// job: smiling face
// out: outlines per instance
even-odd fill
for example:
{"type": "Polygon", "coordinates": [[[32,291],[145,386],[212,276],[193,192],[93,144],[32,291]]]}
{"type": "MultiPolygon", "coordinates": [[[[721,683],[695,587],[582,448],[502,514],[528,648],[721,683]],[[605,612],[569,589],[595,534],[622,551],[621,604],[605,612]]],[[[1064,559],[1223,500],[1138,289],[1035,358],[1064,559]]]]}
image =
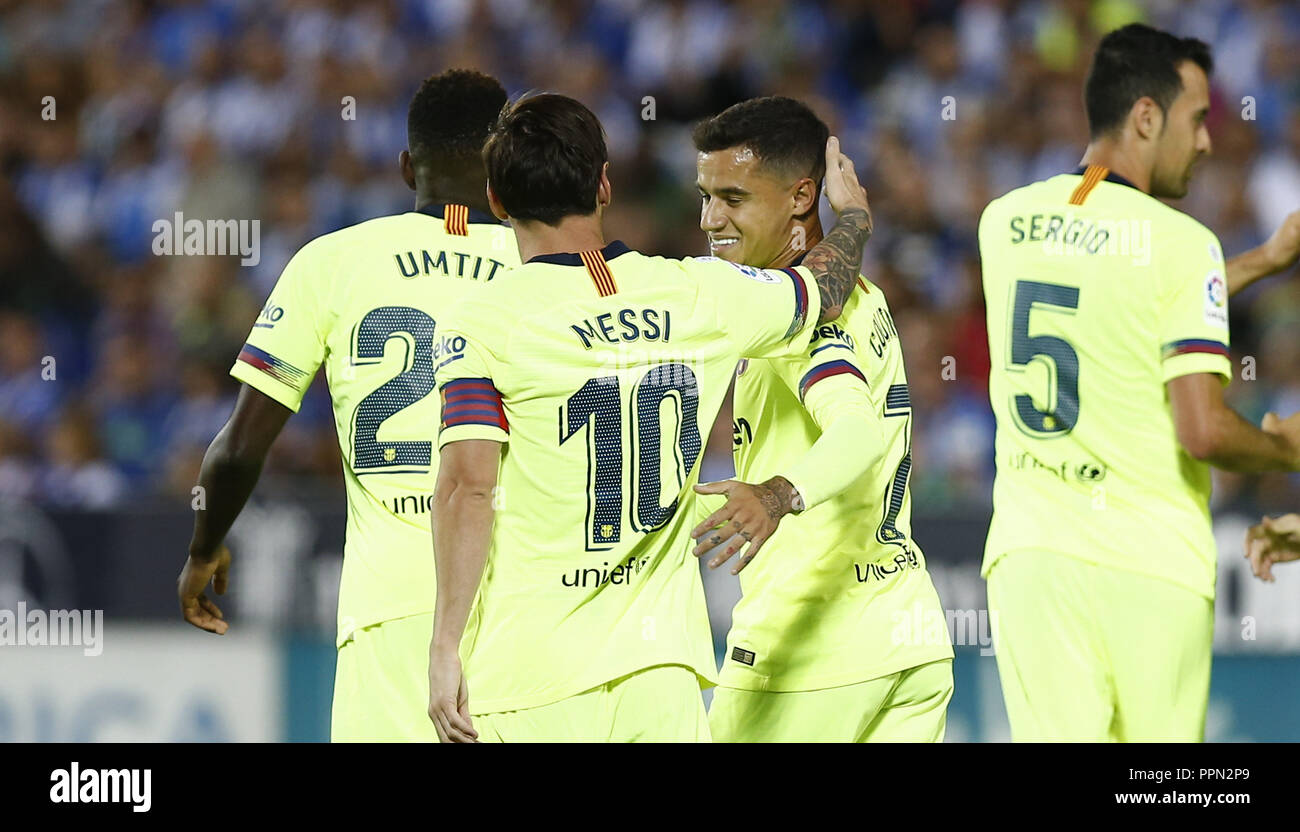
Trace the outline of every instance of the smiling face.
{"type": "Polygon", "coordinates": [[[766,166],[749,148],[742,145],[697,154],[697,185],[702,200],[700,227],[708,236],[711,254],[729,261],[764,268],[771,266],[792,247],[796,217],[806,214],[815,201],[815,184],[808,178],[790,181],[770,166],[766,166]]]}
{"type": "Polygon", "coordinates": [[[1195,164],[1211,152],[1211,142],[1205,122],[1210,104],[1208,80],[1205,72],[1192,61],[1183,61],[1178,68],[1183,88],[1168,109],[1162,130],[1157,140],[1156,151],[1150,186],[1151,194],[1158,197],[1180,198],[1186,195],[1195,164]]]}

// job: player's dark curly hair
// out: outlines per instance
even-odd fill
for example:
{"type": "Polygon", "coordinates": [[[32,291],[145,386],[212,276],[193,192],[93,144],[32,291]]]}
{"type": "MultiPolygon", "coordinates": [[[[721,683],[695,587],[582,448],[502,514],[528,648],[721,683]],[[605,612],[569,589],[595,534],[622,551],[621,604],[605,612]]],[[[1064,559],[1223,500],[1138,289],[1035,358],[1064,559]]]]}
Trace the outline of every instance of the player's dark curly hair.
{"type": "Polygon", "coordinates": [[[452,69],[424,80],[412,99],[408,111],[408,148],[417,166],[425,166],[454,175],[468,163],[477,166],[481,150],[492,125],[507,100],[506,91],[497,79],[473,70],[452,69]]]}
{"type": "Polygon", "coordinates": [[[765,164],[795,178],[809,177],[817,184],[819,194],[825,170],[825,149],[829,134],[828,126],[801,102],[787,97],[769,96],[743,101],[696,125],[691,136],[698,152],[713,152],[739,146],[747,147],[765,164]]]}
{"type": "Polygon", "coordinates": [[[555,94],[538,94],[521,99],[503,109],[483,148],[489,184],[511,218],[526,221],[538,221],[554,226],[567,216],[592,214],[595,210],[600,177],[608,156],[603,129],[598,119],[586,106],[572,98],[555,94]]]}
{"type": "Polygon", "coordinates": [[[1181,38],[1142,24],[1130,24],[1106,34],[1099,43],[1085,86],[1084,98],[1091,137],[1095,139],[1122,126],[1135,103],[1142,97],[1151,97],[1166,114],[1183,88],[1178,66],[1184,61],[1192,61],[1209,75],[1214,65],[1208,45],[1195,38],[1181,38]]]}

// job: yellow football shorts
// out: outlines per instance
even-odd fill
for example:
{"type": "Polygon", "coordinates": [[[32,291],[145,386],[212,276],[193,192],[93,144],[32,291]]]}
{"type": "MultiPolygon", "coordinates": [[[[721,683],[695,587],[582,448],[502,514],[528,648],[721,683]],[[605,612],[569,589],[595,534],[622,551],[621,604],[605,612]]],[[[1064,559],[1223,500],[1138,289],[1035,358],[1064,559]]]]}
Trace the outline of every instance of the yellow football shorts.
{"type": "Polygon", "coordinates": [[[947,707],[953,692],[952,659],[944,659],[864,682],[817,690],[782,692],[717,687],[709,712],[710,725],[715,742],[941,742],[945,733],[947,707]]]}
{"type": "MultiPolygon", "coordinates": [[[[710,738],[708,720],[702,698],[699,677],[688,667],[677,665],[663,665],[645,669],[551,704],[514,711],[475,715],[471,719],[481,742],[708,742],[710,738]]],[[[474,687],[470,684],[471,704],[474,687]]]]}
{"type": "Polygon", "coordinates": [[[433,621],[432,613],[391,620],[359,630],[338,651],[332,710],[331,740],[335,742],[356,741],[439,741],[429,714],[428,660],[433,621]]]}
{"type": "Polygon", "coordinates": [[[1202,741],[1209,689],[1213,634],[1213,603],[1209,599],[1167,581],[1098,565],[1057,553],[1034,551],[1009,554],[998,561],[988,576],[988,596],[997,661],[1013,741],[1202,741]]]}

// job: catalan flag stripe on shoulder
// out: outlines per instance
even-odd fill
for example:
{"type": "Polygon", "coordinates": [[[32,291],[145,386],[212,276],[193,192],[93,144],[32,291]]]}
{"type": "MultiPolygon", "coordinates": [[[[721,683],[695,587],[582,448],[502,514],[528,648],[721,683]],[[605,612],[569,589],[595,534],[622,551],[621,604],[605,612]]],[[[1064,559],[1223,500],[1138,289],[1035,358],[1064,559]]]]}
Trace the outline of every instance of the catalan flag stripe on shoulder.
{"type": "Polygon", "coordinates": [[[468,206],[456,204],[445,204],[444,209],[444,217],[445,229],[447,233],[460,236],[468,236],[468,206]]]}
{"type": "Polygon", "coordinates": [[[288,386],[299,389],[307,379],[307,372],[251,344],[245,343],[236,360],[246,363],[288,386]]]}
{"type": "Polygon", "coordinates": [[[1091,165],[1086,168],[1081,181],[1072,194],[1068,204],[1077,205],[1082,205],[1093,188],[1108,175],[1109,169],[1103,166],[1091,165]]]}
{"type": "Polygon", "coordinates": [[[1164,344],[1162,348],[1162,359],[1166,360],[1180,355],[1198,353],[1206,353],[1220,355],[1226,357],[1230,356],[1228,345],[1211,339],[1185,339],[1164,344]]]}
{"type": "Polygon", "coordinates": [[[451,380],[441,388],[442,406],[442,416],[441,429],[463,425],[485,425],[509,431],[501,396],[489,379],[485,378],[451,380]]]}
{"type": "Polygon", "coordinates": [[[617,286],[601,251],[595,250],[591,251],[578,252],[586,268],[601,297],[606,297],[617,292],[617,286]]]}
{"type": "Polygon", "coordinates": [[[840,359],[821,364],[809,371],[802,379],[799,386],[801,401],[813,384],[828,378],[843,374],[855,375],[865,383],[866,379],[860,371],[849,361],[840,359]]]}

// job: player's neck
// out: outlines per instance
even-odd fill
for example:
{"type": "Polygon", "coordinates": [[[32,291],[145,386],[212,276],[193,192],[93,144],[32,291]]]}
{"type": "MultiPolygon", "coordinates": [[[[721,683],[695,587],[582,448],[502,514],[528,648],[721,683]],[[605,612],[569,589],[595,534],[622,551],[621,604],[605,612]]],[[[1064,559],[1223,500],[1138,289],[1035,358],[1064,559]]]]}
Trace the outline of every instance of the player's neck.
{"type": "Polygon", "coordinates": [[[763,267],[777,269],[788,267],[800,260],[808,251],[822,240],[824,235],[820,220],[814,211],[807,219],[795,221],[785,245],[776,257],[763,267]]]}
{"type": "Polygon", "coordinates": [[[1081,161],[1082,166],[1099,165],[1126,179],[1143,192],[1150,194],[1150,173],[1149,166],[1143,162],[1137,148],[1109,139],[1099,139],[1089,143],[1081,161]]]}
{"type": "Polygon", "coordinates": [[[605,245],[601,220],[598,213],[587,215],[572,215],[565,217],[557,224],[553,226],[537,221],[512,221],[518,245],[521,261],[525,262],[539,255],[562,253],[572,253],[602,249],[605,245]]]}
{"type": "Polygon", "coordinates": [[[465,205],[471,209],[491,215],[491,211],[489,207],[484,192],[474,195],[467,191],[455,191],[451,190],[441,191],[418,189],[416,197],[415,211],[419,211],[430,205],[458,204],[465,205]]]}

